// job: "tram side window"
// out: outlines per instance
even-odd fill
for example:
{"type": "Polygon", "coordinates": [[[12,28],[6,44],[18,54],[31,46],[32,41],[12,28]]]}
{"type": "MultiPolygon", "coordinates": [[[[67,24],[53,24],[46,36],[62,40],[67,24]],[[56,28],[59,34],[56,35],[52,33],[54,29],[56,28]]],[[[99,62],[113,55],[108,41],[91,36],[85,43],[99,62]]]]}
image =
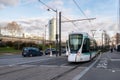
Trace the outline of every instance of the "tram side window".
{"type": "Polygon", "coordinates": [[[97,44],[94,40],[95,47],[94,45],[95,50],[96,52],[97,48],[97,44]]]}
{"type": "Polygon", "coordinates": [[[95,41],[93,40],[91,40],[90,43],[90,49],[91,51],[95,51],[97,49],[97,45],[95,41]]]}
{"type": "Polygon", "coordinates": [[[94,51],[94,44],[93,40],[90,40],[90,51],[94,51]]]}
{"type": "Polygon", "coordinates": [[[88,52],[89,52],[89,47],[90,41],[87,37],[84,41],[82,51],[83,53],[88,52]]]}

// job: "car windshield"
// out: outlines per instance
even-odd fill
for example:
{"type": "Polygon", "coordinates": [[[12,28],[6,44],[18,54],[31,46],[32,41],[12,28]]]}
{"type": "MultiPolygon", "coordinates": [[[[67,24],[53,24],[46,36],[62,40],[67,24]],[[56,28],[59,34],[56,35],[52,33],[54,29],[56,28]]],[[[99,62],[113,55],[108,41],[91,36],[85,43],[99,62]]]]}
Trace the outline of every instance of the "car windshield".
{"type": "Polygon", "coordinates": [[[23,50],[28,51],[39,51],[39,49],[37,48],[26,48],[23,50]]]}

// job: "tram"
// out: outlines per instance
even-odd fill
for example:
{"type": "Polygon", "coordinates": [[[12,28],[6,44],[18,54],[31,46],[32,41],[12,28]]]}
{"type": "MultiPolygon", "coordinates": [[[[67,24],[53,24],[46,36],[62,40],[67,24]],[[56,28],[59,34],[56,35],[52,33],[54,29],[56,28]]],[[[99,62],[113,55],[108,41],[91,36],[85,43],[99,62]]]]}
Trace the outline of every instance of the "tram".
{"type": "Polygon", "coordinates": [[[97,44],[95,40],[91,37],[88,35],[88,33],[81,32],[77,33],[78,32],[73,32],[69,34],[69,37],[67,43],[67,50],[66,48],[67,52],[66,50],[68,58],[68,62],[80,62],[89,61],[94,57],[97,55],[97,44]]]}

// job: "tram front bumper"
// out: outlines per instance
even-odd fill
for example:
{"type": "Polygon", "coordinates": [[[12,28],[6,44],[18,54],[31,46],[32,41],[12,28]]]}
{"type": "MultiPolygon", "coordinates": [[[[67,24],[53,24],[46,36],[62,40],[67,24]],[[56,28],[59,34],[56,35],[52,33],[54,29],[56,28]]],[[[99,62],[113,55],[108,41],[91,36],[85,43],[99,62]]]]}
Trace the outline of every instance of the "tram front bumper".
{"type": "Polygon", "coordinates": [[[68,62],[80,62],[89,61],[90,60],[90,56],[89,55],[85,55],[81,54],[81,55],[74,54],[70,54],[68,57],[68,62]]]}

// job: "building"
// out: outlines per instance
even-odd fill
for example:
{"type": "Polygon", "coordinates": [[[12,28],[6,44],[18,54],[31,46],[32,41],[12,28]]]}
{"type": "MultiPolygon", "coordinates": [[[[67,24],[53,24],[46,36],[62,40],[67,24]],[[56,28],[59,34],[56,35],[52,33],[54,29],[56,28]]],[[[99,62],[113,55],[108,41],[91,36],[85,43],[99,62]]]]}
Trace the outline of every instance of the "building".
{"type": "Polygon", "coordinates": [[[51,41],[55,41],[56,39],[56,20],[57,19],[53,18],[49,21],[49,40],[51,41]]]}
{"type": "Polygon", "coordinates": [[[120,42],[120,33],[116,33],[115,37],[116,39],[116,44],[119,44],[120,42]]]}
{"type": "Polygon", "coordinates": [[[120,33],[116,33],[112,38],[111,41],[112,43],[110,44],[116,45],[120,44],[120,33]]]}

